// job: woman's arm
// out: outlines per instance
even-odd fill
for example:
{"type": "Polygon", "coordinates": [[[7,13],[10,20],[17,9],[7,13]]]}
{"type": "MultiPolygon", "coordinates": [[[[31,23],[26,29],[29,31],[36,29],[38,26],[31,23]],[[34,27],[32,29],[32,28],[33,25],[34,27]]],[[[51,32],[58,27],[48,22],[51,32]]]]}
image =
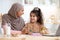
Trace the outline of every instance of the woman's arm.
{"type": "MultiPolygon", "coordinates": [[[[21,34],[21,31],[13,30],[11,30],[11,34],[21,34]]],[[[4,33],[5,35],[6,33],[6,28],[4,24],[3,27],[2,26],[4,33]]]]}
{"type": "Polygon", "coordinates": [[[13,35],[17,34],[21,34],[21,31],[13,30],[11,30],[11,34],[13,35]]]}

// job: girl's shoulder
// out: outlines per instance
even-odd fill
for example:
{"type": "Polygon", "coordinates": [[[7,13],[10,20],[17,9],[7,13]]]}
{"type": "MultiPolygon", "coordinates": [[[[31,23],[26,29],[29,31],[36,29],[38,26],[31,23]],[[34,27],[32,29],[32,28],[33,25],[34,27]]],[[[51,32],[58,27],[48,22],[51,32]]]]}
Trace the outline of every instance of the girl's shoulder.
{"type": "Polygon", "coordinates": [[[39,23],[37,24],[41,27],[44,27],[44,25],[39,23]]]}
{"type": "Polygon", "coordinates": [[[39,25],[41,29],[47,29],[45,26],[40,24],[41,25],[39,25]]]}
{"type": "Polygon", "coordinates": [[[27,23],[24,25],[31,25],[31,23],[27,23]]]}
{"type": "Polygon", "coordinates": [[[41,29],[46,30],[48,29],[43,25],[41,25],[41,29]]]}
{"type": "Polygon", "coordinates": [[[25,26],[27,27],[31,27],[33,25],[30,23],[26,23],[25,26]]]}

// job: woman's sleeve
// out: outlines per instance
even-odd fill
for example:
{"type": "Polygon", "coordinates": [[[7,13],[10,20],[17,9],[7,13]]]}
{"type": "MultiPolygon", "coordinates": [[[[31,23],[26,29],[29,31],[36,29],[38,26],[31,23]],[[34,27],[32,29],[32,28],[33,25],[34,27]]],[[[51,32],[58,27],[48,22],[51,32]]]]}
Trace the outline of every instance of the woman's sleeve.
{"type": "Polygon", "coordinates": [[[7,23],[6,18],[3,14],[2,19],[2,24],[1,24],[4,31],[4,34],[6,34],[5,27],[5,23],[7,23]]]}

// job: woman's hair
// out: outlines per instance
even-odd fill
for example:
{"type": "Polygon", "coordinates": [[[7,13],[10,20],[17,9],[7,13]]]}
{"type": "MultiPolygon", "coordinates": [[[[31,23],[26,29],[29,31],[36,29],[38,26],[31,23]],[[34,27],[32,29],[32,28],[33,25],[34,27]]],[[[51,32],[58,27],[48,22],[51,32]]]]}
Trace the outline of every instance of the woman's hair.
{"type": "Polygon", "coordinates": [[[31,11],[30,16],[32,12],[33,13],[37,16],[38,19],[37,20],[38,23],[43,24],[43,21],[41,9],[37,7],[36,7],[31,11]]]}
{"type": "Polygon", "coordinates": [[[19,10],[20,11],[23,6],[22,4],[18,3],[14,3],[8,12],[8,14],[16,18],[16,14],[19,10]]]}

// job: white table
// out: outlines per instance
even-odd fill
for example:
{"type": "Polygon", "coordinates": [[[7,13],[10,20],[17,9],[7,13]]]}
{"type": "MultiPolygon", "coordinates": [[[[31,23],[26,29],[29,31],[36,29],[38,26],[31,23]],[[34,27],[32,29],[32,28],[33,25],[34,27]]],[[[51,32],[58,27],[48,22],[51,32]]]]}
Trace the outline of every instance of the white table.
{"type": "Polygon", "coordinates": [[[60,37],[54,37],[42,36],[32,36],[26,35],[22,35],[18,37],[0,37],[0,40],[60,40],[60,37]]]}

